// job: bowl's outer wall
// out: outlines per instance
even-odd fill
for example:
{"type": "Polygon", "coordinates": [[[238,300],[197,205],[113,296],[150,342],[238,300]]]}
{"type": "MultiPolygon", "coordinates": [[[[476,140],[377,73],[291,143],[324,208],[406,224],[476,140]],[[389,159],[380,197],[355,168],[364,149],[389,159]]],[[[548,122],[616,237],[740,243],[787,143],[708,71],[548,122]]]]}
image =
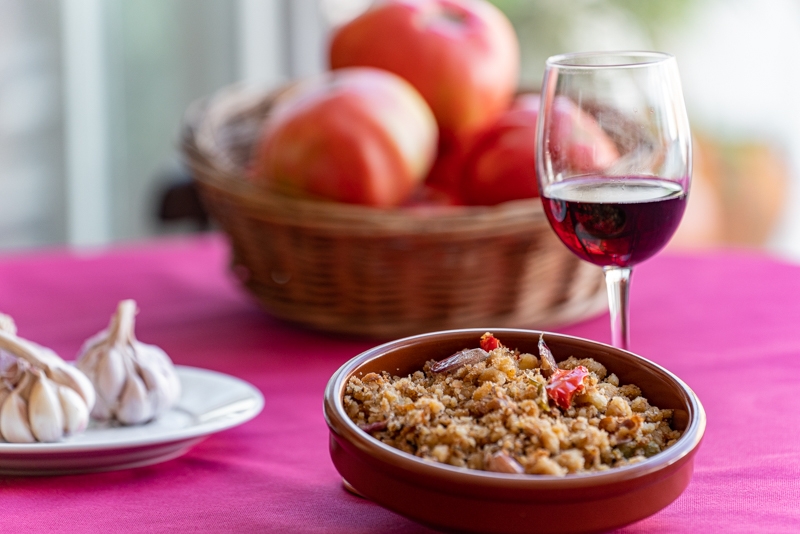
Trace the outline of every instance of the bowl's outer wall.
{"type": "Polygon", "coordinates": [[[650,516],[673,502],[689,486],[694,466],[693,455],[686,456],[683,461],[670,466],[650,483],[639,482],[622,494],[612,491],[605,497],[587,497],[585,490],[576,490],[558,500],[532,498],[525,501],[520,494],[514,499],[506,499],[502,490],[490,498],[483,492],[474,492],[470,496],[467,487],[458,492],[443,490],[427,484],[423,479],[410,481],[369,465],[362,456],[349,449],[348,443],[332,434],[331,445],[331,460],[341,475],[366,498],[408,518],[438,529],[456,532],[543,533],[600,532],[630,524],[650,516]]]}
{"type": "Polygon", "coordinates": [[[608,497],[586,495],[586,491],[579,489],[555,502],[549,498],[537,499],[535,492],[523,492],[512,499],[503,491],[486,492],[482,495],[465,496],[460,492],[443,490],[423,479],[408,480],[383,469],[376,469],[344,439],[331,433],[331,458],[339,473],[366,498],[411,519],[438,529],[457,532],[496,533],[541,533],[600,532],[626,525],[650,516],[673,502],[688,487],[693,471],[693,453],[659,473],[654,481],[635,481],[625,492],[609,491],[608,497]],[[534,493],[524,500],[525,494],[534,493]]]}
{"type": "MultiPolygon", "coordinates": [[[[364,496],[389,509],[436,528],[467,532],[586,532],[607,530],[642,519],[657,512],[677,498],[690,482],[697,446],[669,465],[634,478],[618,479],[609,484],[579,484],[564,488],[555,480],[531,484],[531,478],[506,476],[503,480],[474,477],[476,483],[464,483],[462,470],[456,475],[439,468],[433,475],[423,462],[400,461],[390,452],[381,449],[372,438],[353,437],[349,422],[341,407],[342,388],[349,376],[384,371],[403,376],[418,370],[430,359],[439,360],[459,350],[477,346],[481,331],[471,330],[438,333],[425,338],[410,338],[372,349],[363,355],[374,354],[342,377],[339,390],[332,390],[333,378],[326,393],[325,414],[331,429],[330,457],[340,474],[364,496]]],[[[595,358],[619,377],[621,383],[636,383],[653,405],[676,410],[676,422],[685,429],[691,417],[703,418],[702,409],[693,410],[689,393],[659,367],[608,346],[577,338],[545,334],[545,340],[559,362],[570,356],[595,358]]],[[[537,354],[538,332],[496,329],[495,333],[504,345],[537,354]]]]}

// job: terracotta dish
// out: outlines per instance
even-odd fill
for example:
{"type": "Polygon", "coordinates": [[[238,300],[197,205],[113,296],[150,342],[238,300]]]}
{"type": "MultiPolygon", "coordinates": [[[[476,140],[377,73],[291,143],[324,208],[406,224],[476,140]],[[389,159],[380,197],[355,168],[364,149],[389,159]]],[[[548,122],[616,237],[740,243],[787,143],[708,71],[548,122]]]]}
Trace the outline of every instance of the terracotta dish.
{"type": "MultiPolygon", "coordinates": [[[[563,476],[515,475],[465,469],[423,460],[386,445],[359,429],[346,415],[342,402],[344,388],[349,376],[384,371],[403,376],[420,369],[428,359],[440,360],[461,349],[475,347],[486,329],[467,329],[432,333],[401,339],[371,349],[350,360],[332,376],[325,391],[324,412],[330,431],[330,454],[335,467],[354,491],[386,508],[433,528],[461,532],[594,532],[620,527],[652,515],[673,502],[689,484],[692,474],[694,457],[704,433],[706,420],[702,405],[690,388],[669,371],[637,355],[596,342],[564,335],[545,333],[545,340],[558,362],[572,356],[594,358],[618,376],[622,383],[635,383],[654,405],[675,410],[673,426],[684,433],[677,443],[641,463],[599,472],[563,476]]],[[[508,329],[489,329],[508,346],[536,354],[539,331],[508,329]]]]}

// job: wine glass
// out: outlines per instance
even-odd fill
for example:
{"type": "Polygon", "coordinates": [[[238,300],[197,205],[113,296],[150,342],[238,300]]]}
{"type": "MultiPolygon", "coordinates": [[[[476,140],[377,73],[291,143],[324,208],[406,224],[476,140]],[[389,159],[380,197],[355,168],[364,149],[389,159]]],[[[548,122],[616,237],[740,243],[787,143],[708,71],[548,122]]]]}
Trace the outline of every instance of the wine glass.
{"type": "Polygon", "coordinates": [[[627,350],[629,346],[629,315],[628,298],[632,267],[653,255],[665,246],[678,226],[685,208],[691,179],[691,137],[675,58],[666,53],[625,51],[564,54],[548,58],[544,76],[537,135],[537,172],[541,197],[548,220],[562,242],[579,257],[603,268],[608,291],[613,345],[627,350]]]}

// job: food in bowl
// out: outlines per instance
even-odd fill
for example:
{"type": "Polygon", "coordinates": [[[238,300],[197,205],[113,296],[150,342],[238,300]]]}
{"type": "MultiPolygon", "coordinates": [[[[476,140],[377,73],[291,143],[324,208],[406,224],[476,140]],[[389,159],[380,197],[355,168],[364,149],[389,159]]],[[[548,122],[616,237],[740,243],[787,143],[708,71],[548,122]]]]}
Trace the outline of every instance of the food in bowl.
{"type": "Polygon", "coordinates": [[[424,459],[465,468],[506,473],[564,476],[570,474],[602,471],[641,462],[673,445],[683,434],[671,426],[673,410],[652,406],[637,384],[621,384],[619,378],[594,359],[569,357],[558,365],[541,337],[538,356],[507,347],[491,334],[481,336],[480,348],[466,348],[441,361],[428,360],[422,369],[404,377],[394,376],[385,371],[350,376],[344,391],[343,404],[347,414],[360,428],[385,444],[424,459]]]}

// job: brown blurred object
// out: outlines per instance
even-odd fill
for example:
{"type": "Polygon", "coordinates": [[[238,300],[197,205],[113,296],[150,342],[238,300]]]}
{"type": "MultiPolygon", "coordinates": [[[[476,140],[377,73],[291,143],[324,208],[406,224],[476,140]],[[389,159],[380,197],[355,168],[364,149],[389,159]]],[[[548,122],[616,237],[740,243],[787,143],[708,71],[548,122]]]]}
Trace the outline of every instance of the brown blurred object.
{"type": "Polygon", "coordinates": [[[197,230],[207,230],[210,226],[210,220],[207,212],[202,204],[197,187],[188,173],[171,173],[164,178],[165,183],[158,195],[158,208],[157,219],[163,223],[168,223],[176,221],[191,221],[195,226],[197,230]]]}
{"type": "Polygon", "coordinates": [[[694,170],[688,205],[683,221],[670,245],[671,248],[696,248],[731,245],[736,246],[761,247],[770,236],[784,208],[789,176],[788,163],[780,151],[773,146],[762,142],[727,142],[715,140],[702,134],[696,135],[694,145],[694,170]]]}

